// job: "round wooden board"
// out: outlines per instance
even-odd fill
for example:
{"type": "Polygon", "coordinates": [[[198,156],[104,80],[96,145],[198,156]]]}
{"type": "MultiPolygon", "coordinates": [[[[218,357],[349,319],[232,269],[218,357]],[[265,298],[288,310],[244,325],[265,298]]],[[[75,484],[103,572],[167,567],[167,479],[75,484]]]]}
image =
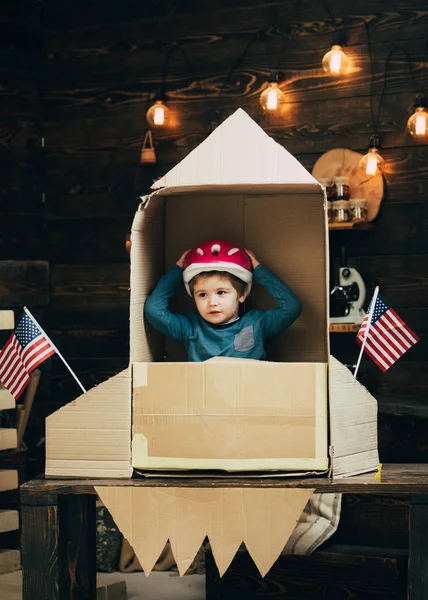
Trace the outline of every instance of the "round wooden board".
{"type": "Polygon", "coordinates": [[[331,177],[349,177],[350,189],[351,198],[363,198],[367,200],[368,204],[368,222],[372,221],[378,214],[384,193],[384,181],[381,174],[371,177],[367,177],[358,167],[359,161],[363,155],[357,152],[343,148],[337,148],[326,152],[317,160],[312,170],[312,174],[317,180],[322,179],[327,179],[331,177]]]}

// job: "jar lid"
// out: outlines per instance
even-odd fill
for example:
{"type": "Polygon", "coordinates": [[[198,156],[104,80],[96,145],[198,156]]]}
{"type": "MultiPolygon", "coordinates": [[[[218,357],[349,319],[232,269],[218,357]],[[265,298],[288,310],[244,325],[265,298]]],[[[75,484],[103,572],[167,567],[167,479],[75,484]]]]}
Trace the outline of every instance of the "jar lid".
{"type": "Polygon", "coordinates": [[[350,202],[350,206],[354,207],[358,207],[367,208],[368,204],[367,200],[363,198],[353,198],[348,202],[350,202]]]}
{"type": "Polygon", "coordinates": [[[340,176],[336,177],[333,177],[332,179],[335,183],[344,184],[349,184],[349,177],[345,176],[340,176]]]}
{"type": "Polygon", "coordinates": [[[349,201],[345,200],[336,200],[338,201],[333,201],[333,209],[349,209],[349,201]]]}

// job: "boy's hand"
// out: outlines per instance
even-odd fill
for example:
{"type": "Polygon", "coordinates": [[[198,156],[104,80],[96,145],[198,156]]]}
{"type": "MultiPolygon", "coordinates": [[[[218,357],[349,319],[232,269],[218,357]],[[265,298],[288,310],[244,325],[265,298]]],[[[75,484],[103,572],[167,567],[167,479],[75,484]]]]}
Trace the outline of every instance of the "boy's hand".
{"type": "Polygon", "coordinates": [[[187,255],[190,251],[192,249],[187,249],[181,256],[176,263],[182,270],[183,268],[185,259],[187,255]]]}
{"type": "Polygon", "coordinates": [[[254,253],[247,249],[245,250],[250,259],[253,269],[254,270],[260,263],[255,256],[254,253]]]}

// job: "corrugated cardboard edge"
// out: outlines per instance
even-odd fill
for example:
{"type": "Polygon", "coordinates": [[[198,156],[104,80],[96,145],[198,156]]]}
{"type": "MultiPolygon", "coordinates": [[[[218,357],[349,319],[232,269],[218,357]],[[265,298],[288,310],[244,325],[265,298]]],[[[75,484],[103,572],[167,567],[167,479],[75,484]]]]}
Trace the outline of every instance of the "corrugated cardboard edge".
{"type": "Polygon", "coordinates": [[[367,390],[364,386],[357,381],[349,370],[334,357],[330,355],[329,384],[330,437],[331,450],[332,472],[334,477],[351,476],[376,470],[379,464],[377,428],[377,401],[367,390]]]}
{"type": "MultiPolygon", "coordinates": [[[[144,302],[154,286],[163,274],[163,254],[160,250],[159,241],[163,234],[163,211],[158,209],[163,202],[162,198],[152,199],[151,196],[145,196],[142,200],[134,218],[131,231],[131,258],[130,281],[131,285],[130,302],[130,363],[137,362],[152,362],[158,351],[150,347],[144,316],[144,302]]],[[[131,403],[131,396],[128,401],[131,403]]]]}
{"type": "Polygon", "coordinates": [[[132,475],[130,443],[131,437],[131,384],[130,371],[127,369],[98,385],[46,418],[46,476],[107,477],[127,478],[132,475]]]}
{"type": "Polygon", "coordinates": [[[167,488],[151,487],[141,488],[96,486],[96,492],[111,514],[121,532],[132,546],[146,574],[149,575],[166,542],[170,541],[180,575],[184,574],[190,566],[205,537],[209,538],[214,557],[221,577],[228,568],[242,542],[244,542],[261,575],[265,576],[279,556],[295,528],[301,514],[314,490],[310,489],[236,488],[167,488]]]}

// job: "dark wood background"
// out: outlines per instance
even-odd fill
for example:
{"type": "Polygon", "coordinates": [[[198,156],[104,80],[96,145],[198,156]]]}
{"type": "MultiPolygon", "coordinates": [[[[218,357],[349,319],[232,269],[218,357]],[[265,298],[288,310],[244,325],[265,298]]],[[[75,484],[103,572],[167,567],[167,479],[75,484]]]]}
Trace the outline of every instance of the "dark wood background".
{"type": "MultiPolygon", "coordinates": [[[[146,193],[153,180],[166,172],[206,137],[211,119],[219,122],[241,106],[272,136],[310,169],[321,154],[335,147],[347,147],[364,153],[372,130],[371,99],[377,114],[384,80],[386,56],[397,45],[386,74],[386,87],[380,114],[381,152],[386,161],[387,196],[372,232],[331,233],[331,253],[335,257],[345,245],[350,263],[359,269],[371,293],[378,282],[386,299],[422,340],[384,375],[367,357],[362,362],[361,379],[378,399],[380,408],[381,455],[384,460],[424,460],[428,456],[424,433],[428,407],[428,356],[427,347],[428,309],[428,147],[415,143],[405,131],[417,88],[422,86],[428,18],[427,0],[328,1],[330,15],[321,1],[229,0],[205,1],[65,0],[61,1],[9,0],[3,6],[0,64],[0,155],[1,161],[0,306],[29,306],[87,388],[123,369],[128,361],[129,260],[124,244],[140,194],[146,193]],[[172,112],[172,125],[164,132],[153,134],[158,164],[139,166],[139,155],[146,128],[145,114],[152,94],[163,80],[172,112]],[[350,74],[340,79],[329,78],[320,67],[334,30],[343,30],[348,38],[347,52],[354,64],[350,74]],[[262,117],[258,97],[272,68],[283,72],[282,88],[287,96],[286,108],[280,117],[262,117]],[[369,27],[374,71],[372,79],[365,22],[369,27]]],[[[80,394],[78,387],[57,357],[44,364],[41,384],[28,432],[28,444],[42,438],[44,417],[80,394]]],[[[353,334],[331,335],[332,352],[344,363],[355,363],[358,349],[353,334]]]]}

